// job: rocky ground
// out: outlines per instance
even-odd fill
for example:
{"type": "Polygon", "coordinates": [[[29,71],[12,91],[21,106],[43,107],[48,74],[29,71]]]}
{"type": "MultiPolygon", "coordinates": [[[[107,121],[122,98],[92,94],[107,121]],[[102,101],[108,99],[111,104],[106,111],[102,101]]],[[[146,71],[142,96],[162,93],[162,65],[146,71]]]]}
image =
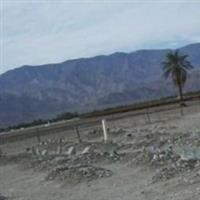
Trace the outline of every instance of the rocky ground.
{"type": "MultiPolygon", "coordinates": [[[[8,153],[6,145],[1,145],[0,162],[0,200],[8,199],[25,200],[92,200],[146,200],[200,200],[200,112],[199,111],[174,118],[170,118],[160,121],[152,120],[144,124],[132,125],[130,123],[130,119],[124,119],[126,122],[116,122],[114,126],[108,130],[109,138],[108,142],[104,143],[102,139],[102,129],[95,128],[85,132],[82,136],[82,142],[64,137],[46,138],[37,143],[29,144],[23,151],[8,153]],[[125,126],[128,122],[129,126],[125,126]]],[[[16,145],[15,148],[21,148],[16,145]]]]}

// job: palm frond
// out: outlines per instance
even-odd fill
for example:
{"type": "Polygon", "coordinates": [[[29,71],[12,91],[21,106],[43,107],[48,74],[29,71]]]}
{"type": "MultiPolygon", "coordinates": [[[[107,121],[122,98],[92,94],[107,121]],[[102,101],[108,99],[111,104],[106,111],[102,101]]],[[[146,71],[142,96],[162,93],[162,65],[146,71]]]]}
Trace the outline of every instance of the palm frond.
{"type": "Polygon", "coordinates": [[[166,80],[168,78],[171,72],[171,71],[170,67],[169,69],[167,69],[163,72],[163,76],[166,80]]]}
{"type": "Polygon", "coordinates": [[[175,51],[171,51],[167,53],[165,61],[162,62],[163,76],[166,78],[168,78],[171,73],[171,75],[172,79],[175,85],[179,84],[183,84],[186,82],[187,76],[187,71],[193,68],[192,64],[187,60],[188,56],[189,55],[181,55],[179,51],[177,50],[175,51]]]}
{"type": "Polygon", "coordinates": [[[188,61],[187,60],[183,60],[181,63],[181,66],[187,70],[190,70],[194,68],[192,64],[188,61]]]}

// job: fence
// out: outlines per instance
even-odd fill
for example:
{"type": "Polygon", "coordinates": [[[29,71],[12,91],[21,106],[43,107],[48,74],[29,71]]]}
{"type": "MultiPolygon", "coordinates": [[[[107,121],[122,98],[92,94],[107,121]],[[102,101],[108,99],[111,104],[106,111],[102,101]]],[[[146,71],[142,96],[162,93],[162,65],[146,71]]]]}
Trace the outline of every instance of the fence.
{"type": "Polygon", "coordinates": [[[194,112],[200,112],[200,99],[192,99],[194,100],[189,99],[186,103],[187,107],[180,107],[179,103],[168,104],[161,106],[146,107],[142,109],[138,110],[128,110],[124,112],[115,113],[107,115],[103,115],[90,118],[85,118],[69,122],[65,121],[60,122],[51,124],[47,127],[43,125],[38,126],[21,130],[16,130],[5,133],[0,134],[0,144],[4,144],[26,139],[31,138],[36,138],[37,141],[40,141],[42,137],[47,137],[50,135],[58,136],[59,138],[59,133],[63,133],[65,136],[68,132],[75,133],[78,131],[79,137],[83,130],[89,130],[96,127],[101,127],[101,120],[105,118],[108,122],[108,126],[115,128],[116,126],[116,121],[131,118],[133,119],[135,125],[140,124],[153,123],[159,120],[167,120],[166,116],[171,117],[173,112],[173,117],[180,117],[182,113],[186,114],[194,112]]]}

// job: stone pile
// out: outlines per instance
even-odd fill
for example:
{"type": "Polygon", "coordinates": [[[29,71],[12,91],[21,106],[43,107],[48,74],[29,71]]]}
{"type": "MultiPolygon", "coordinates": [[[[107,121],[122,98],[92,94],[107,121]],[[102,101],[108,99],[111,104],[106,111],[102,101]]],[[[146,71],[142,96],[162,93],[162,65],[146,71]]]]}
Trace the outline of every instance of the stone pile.
{"type": "MultiPolygon", "coordinates": [[[[79,143],[67,142],[63,140],[51,141],[44,142],[40,146],[32,148],[32,153],[39,168],[47,168],[50,172],[47,179],[55,179],[56,176],[65,178],[69,177],[78,176],[76,180],[81,180],[81,176],[85,180],[88,173],[89,178],[107,177],[105,168],[101,170],[93,165],[103,164],[111,162],[120,161],[124,162],[128,161],[132,161],[136,164],[144,164],[159,169],[156,173],[152,180],[154,182],[161,180],[167,180],[178,174],[189,172],[200,171],[200,131],[198,130],[185,133],[179,132],[176,126],[172,125],[166,126],[159,126],[157,125],[149,129],[147,128],[142,128],[133,130],[117,129],[109,130],[109,134],[113,136],[116,142],[110,142],[106,143],[100,142],[85,142],[79,143]],[[97,177],[98,171],[100,175],[97,177]],[[84,170],[86,170],[85,175],[84,174],[84,170]],[[102,175],[99,171],[100,171],[104,174],[102,175]],[[95,169],[97,174],[94,173],[95,169]]],[[[102,134],[100,129],[95,129],[90,132],[91,135],[98,135],[102,134]]]]}
{"type": "MultiPolygon", "coordinates": [[[[200,170],[200,136],[199,132],[183,133],[179,133],[172,135],[166,131],[166,135],[164,132],[157,134],[148,134],[138,141],[138,144],[143,145],[142,150],[138,152],[135,159],[137,163],[143,164],[145,163],[153,167],[162,167],[155,175],[152,180],[154,182],[162,180],[167,180],[177,175],[183,174],[186,172],[191,172],[196,170],[200,170]],[[143,139],[146,138],[147,140],[143,139]]],[[[161,129],[164,130],[166,129],[161,129]]]]}
{"type": "Polygon", "coordinates": [[[126,130],[122,128],[117,128],[109,130],[109,134],[111,134],[113,136],[123,135],[123,134],[127,133],[127,130],[126,130]]]}
{"type": "Polygon", "coordinates": [[[52,180],[57,179],[64,180],[68,180],[72,182],[90,181],[98,178],[109,177],[112,175],[112,172],[109,170],[102,168],[90,165],[78,165],[70,166],[66,165],[64,166],[59,167],[61,166],[55,168],[50,171],[47,177],[47,180],[52,180]]]}
{"type": "Polygon", "coordinates": [[[168,167],[165,167],[160,170],[153,176],[152,181],[154,182],[161,181],[165,181],[169,179],[174,177],[175,175],[179,175],[186,172],[191,172],[195,169],[199,168],[200,170],[200,162],[195,160],[193,161],[177,161],[177,162],[167,166],[168,167]]]}
{"type": "Polygon", "coordinates": [[[118,161],[120,159],[120,155],[117,152],[118,144],[110,142],[111,143],[103,143],[99,142],[97,143],[78,143],[62,145],[63,150],[56,153],[52,153],[47,149],[45,145],[37,147],[32,147],[32,153],[33,159],[31,163],[31,166],[39,170],[44,170],[49,171],[47,178],[47,180],[53,180],[57,178],[61,180],[62,179],[72,180],[73,178],[79,182],[82,180],[92,180],[96,178],[107,177],[112,175],[111,171],[95,166],[99,163],[106,163],[118,161]]]}

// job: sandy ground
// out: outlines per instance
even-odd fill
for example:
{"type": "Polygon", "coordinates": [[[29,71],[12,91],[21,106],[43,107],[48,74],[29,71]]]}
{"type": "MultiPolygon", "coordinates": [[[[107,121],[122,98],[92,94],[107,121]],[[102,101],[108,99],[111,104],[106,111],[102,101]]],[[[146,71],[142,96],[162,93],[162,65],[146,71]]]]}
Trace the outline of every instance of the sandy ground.
{"type": "MultiPolygon", "coordinates": [[[[200,178],[198,178],[196,172],[185,172],[165,181],[161,181],[154,183],[151,181],[158,169],[150,167],[146,165],[136,165],[129,160],[127,162],[105,163],[101,163],[100,166],[109,169],[113,172],[112,176],[91,181],[87,181],[76,184],[68,184],[67,181],[45,181],[46,172],[39,171],[29,168],[27,169],[17,162],[0,163],[0,200],[1,200],[1,195],[9,198],[7,199],[24,200],[107,200],[187,200],[200,200],[200,178]],[[190,178],[195,177],[194,180],[190,178]]],[[[160,126],[176,126],[178,132],[188,132],[200,130],[200,106],[195,107],[192,112],[185,110],[184,116],[180,117],[179,111],[170,112],[170,114],[165,113],[153,114],[151,116],[151,122],[146,122],[145,116],[141,117],[138,121],[131,117],[117,120],[108,125],[113,126],[124,127],[131,132],[142,129],[151,129],[157,125],[160,126]]],[[[36,138],[5,144],[0,146],[4,153],[9,153],[22,152],[32,144],[37,142],[36,138]]],[[[68,136],[71,140],[76,140],[73,133],[69,133],[68,136]]],[[[81,136],[86,140],[88,137],[81,136]]]]}

